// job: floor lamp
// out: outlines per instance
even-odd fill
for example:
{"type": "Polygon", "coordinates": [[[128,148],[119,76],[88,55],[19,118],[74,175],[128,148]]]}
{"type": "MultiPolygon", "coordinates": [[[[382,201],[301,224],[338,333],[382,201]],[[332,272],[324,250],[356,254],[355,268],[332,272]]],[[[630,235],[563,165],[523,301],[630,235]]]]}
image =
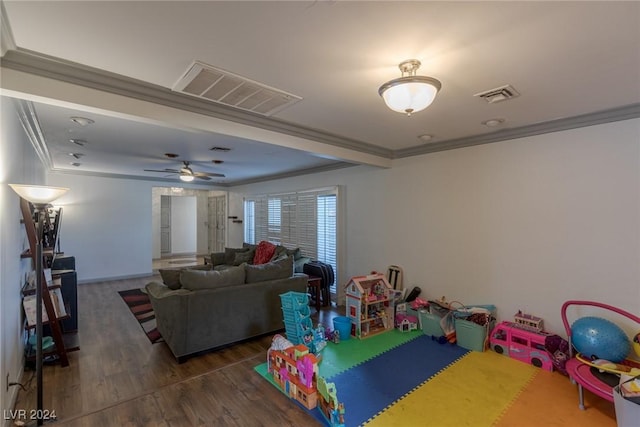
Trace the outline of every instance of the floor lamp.
{"type": "Polygon", "coordinates": [[[67,188],[12,184],[8,184],[22,198],[32,203],[35,209],[36,221],[36,252],[35,256],[36,272],[36,369],[37,391],[37,409],[36,413],[38,426],[43,425],[43,377],[42,373],[43,369],[43,348],[42,294],[43,282],[42,278],[43,274],[42,254],[43,250],[42,239],[42,232],[44,213],[48,205],[68,191],[67,188]]]}

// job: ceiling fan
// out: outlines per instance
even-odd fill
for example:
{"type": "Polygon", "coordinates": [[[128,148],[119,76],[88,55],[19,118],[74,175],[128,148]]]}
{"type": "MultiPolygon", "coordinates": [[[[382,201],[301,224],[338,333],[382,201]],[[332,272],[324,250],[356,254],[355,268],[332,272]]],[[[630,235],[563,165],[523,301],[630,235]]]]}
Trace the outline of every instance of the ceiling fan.
{"type": "Polygon", "coordinates": [[[225,177],[224,174],[204,172],[195,172],[191,169],[189,161],[183,161],[183,166],[180,170],[174,169],[154,170],[150,170],[146,169],[143,171],[154,172],[166,173],[173,174],[179,174],[180,179],[185,182],[191,182],[196,178],[204,180],[211,180],[211,177],[225,177]]]}

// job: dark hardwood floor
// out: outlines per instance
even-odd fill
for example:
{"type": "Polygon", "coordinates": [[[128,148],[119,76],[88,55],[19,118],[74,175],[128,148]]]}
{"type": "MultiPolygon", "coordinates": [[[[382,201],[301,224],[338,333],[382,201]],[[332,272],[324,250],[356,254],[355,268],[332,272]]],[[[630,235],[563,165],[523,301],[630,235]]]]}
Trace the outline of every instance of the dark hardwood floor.
{"type": "MultiPolygon", "coordinates": [[[[117,291],[143,287],[152,277],[138,279],[109,281],[78,286],[80,351],[69,353],[70,365],[63,368],[56,364],[44,366],[44,409],[56,412],[58,425],[102,427],[107,426],[308,426],[320,425],[285,396],[252,370],[265,360],[271,337],[262,337],[190,359],[179,365],[164,343],[151,344],[117,291]]],[[[35,409],[35,376],[33,370],[26,370],[22,382],[26,384],[27,391],[19,391],[15,409],[35,409]]],[[[327,308],[320,312],[320,320],[326,323],[337,313],[335,309],[327,308]]]]}

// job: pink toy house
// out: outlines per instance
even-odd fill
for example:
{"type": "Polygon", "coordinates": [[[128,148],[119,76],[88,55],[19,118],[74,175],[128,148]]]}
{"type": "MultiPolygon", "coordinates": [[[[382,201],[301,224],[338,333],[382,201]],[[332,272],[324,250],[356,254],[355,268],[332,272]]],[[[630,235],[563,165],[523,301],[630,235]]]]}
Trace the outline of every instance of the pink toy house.
{"type": "Polygon", "coordinates": [[[274,350],[269,352],[269,368],[276,383],[285,393],[302,404],[308,409],[312,409],[317,406],[318,400],[316,382],[316,378],[318,366],[318,361],[316,356],[310,353],[309,348],[302,344],[300,344],[281,350],[274,350]]]}

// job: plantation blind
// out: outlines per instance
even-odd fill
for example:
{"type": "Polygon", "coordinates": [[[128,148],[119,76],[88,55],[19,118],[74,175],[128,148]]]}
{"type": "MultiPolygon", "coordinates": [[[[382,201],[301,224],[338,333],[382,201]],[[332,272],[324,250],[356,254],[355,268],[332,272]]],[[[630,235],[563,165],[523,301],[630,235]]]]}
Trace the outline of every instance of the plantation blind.
{"type": "MultiPolygon", "coordinates": [[[[337,275],[337,194],[338,188],[334,188],[265,195],[258,195],[245,198],[245,216],[244,221],[245,241],[256,243],[264,240],[290,248],[299,247],[304,256],[331,264],[337,275]]],[[[335,282],[330,291],[335,292],[335,282]]]]}

